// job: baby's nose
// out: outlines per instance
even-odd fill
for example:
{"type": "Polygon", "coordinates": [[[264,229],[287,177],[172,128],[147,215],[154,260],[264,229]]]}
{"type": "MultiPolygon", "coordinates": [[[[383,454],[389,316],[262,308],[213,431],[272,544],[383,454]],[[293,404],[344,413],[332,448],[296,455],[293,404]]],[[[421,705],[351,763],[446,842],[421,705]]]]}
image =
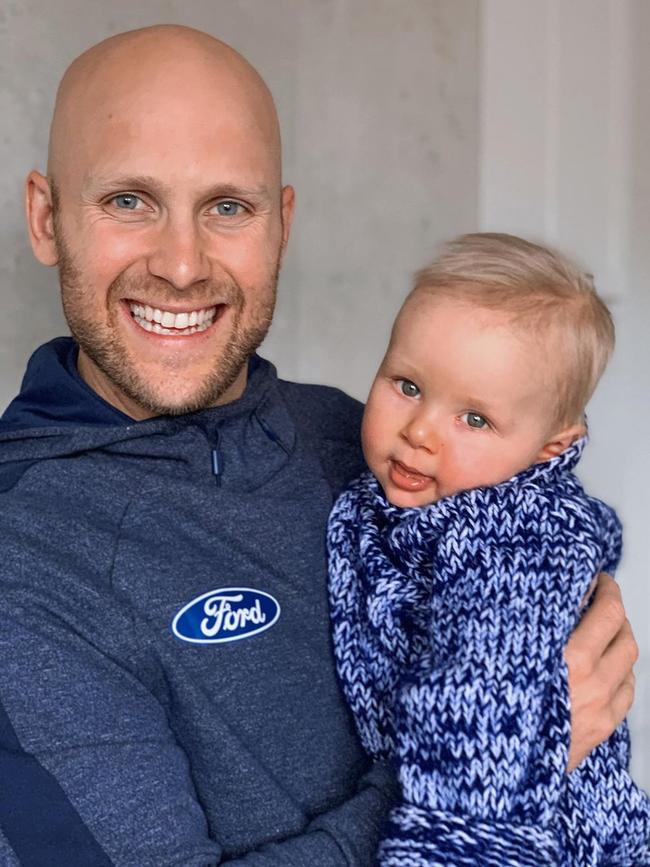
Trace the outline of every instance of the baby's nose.
{"type": "Polygon", "coordinates": [[[440,438],[436,426],[432,421],[421,415],[418,415],[409,422],[403,432],[404,437],[414,449],[421,448],[425,449],[433,454],[437,452],[440,446],[440,438]]]}

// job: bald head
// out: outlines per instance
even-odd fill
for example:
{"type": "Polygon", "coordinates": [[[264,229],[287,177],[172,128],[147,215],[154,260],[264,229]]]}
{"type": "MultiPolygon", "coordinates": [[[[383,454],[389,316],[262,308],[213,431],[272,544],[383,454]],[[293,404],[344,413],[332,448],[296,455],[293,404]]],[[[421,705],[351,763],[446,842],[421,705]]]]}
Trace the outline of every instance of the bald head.
{"type": "Polygon", "coordinates": [[[280,184],[280,137],[276,111],[270,91],[254,68],[231,47],[207,34],[187,27],[172,25],[159,25],[116,35],[92,47],[73,62],[66,72],[59,87],[51,129],[47,173],[60,187],[70,167],[80,158],[86,159],[101,142],[105,129],[125,120],[140,117],[145,120],[154,114],[166,113],[170,124],[189,123],[198,135],[211,115],[233,118],[245,133],[263,143],[280,184]],[[202,115],[206,120],[205,124],[197,123],[202,115]]]}
{"type": "Polygon", "coordinates": [[[78,368],[83,378],[102,397],[136,419],[154,414],[184,412],[237,398],[245,387],[248,358],[263,338],[271,320],[280,265],[288,239],[294,205],[294,189],[281,183],[279,125],[270,92],[256,71],[234,49],[203,33],[179,26],[156,26],[115,36],[90,49],[71,64],[59,88],[51,131],[48,177],[32,170],[26,182],[26,207],[32,248],[43,265],[58,265],[64,314],[79,345],[78,368]]]}

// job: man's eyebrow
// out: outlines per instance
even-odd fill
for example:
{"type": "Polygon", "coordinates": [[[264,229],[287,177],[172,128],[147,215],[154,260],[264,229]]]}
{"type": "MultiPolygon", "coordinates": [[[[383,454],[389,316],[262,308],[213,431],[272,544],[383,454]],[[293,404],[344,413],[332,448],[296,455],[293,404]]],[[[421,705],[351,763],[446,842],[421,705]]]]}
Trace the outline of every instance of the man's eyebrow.
{"type": "Polygon", "coordinates": [[[226,197],[258,199],[268,199],[270,195],[269,187],[265,185],[251,186],[253,187],[239,185],[231,183],[222,183],[209,188],[206,192],[204,197],[207,199],[226,197]]]}
{"type": "MultiPolygon", "coordinates": [[[[132,175],[108,176],[92,176],[85,185],[88,192],[94,195],[100,195],[122,191],[149,191],[156,194],[167,195],[173,192],[173,188],[153,176],[141,175],[132,175]]],[[[268,199],[270,196],[269,187],[263,184],[251,186],[246,186],[230,182],[223,182],[206,188],[201,194],[201,198],[207,200],[225,197],[260,199],[268,199]]]]}

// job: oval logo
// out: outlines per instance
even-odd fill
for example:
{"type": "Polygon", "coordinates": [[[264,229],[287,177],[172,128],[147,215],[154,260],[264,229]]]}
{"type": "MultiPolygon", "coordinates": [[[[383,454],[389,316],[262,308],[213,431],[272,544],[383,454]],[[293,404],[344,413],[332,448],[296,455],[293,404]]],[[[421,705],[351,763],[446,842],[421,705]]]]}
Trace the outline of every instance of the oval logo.
{"type": "Polygon", "coordinates": [[[172,623],[172,630],[175,636],[184,641],[201,644],[230,642],[250,637],[264,631],[273,626],[280,616],[280,605],[270,594],[250,588],[222,588],[208,592],[196,598],[182,608],[176,615],[172,623]]]}

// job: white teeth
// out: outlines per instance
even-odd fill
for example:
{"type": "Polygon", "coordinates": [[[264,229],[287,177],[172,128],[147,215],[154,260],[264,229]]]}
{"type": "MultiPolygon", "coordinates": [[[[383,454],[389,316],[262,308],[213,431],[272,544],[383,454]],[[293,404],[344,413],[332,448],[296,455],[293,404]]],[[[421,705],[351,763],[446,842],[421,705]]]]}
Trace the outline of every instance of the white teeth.
{"type": "Polygon", "coordinates": [[[214,320],[217,308],[213,307],[177,313],[130,302],[129,306],[134,319],[138,324],[146,330],[157,334],[186,335],[206,330],[214,320]]]}
{"type": "Polygon", "coordinates": [[[147,331],[158,334],[164,335],[185,336],[204,331],[209,327],[211,323],[207,322],[200,325],[184,328],[186,329],[168,329],[157,323],[146,320],[139,317],[133,317],[138,325],[147,331]]]}

